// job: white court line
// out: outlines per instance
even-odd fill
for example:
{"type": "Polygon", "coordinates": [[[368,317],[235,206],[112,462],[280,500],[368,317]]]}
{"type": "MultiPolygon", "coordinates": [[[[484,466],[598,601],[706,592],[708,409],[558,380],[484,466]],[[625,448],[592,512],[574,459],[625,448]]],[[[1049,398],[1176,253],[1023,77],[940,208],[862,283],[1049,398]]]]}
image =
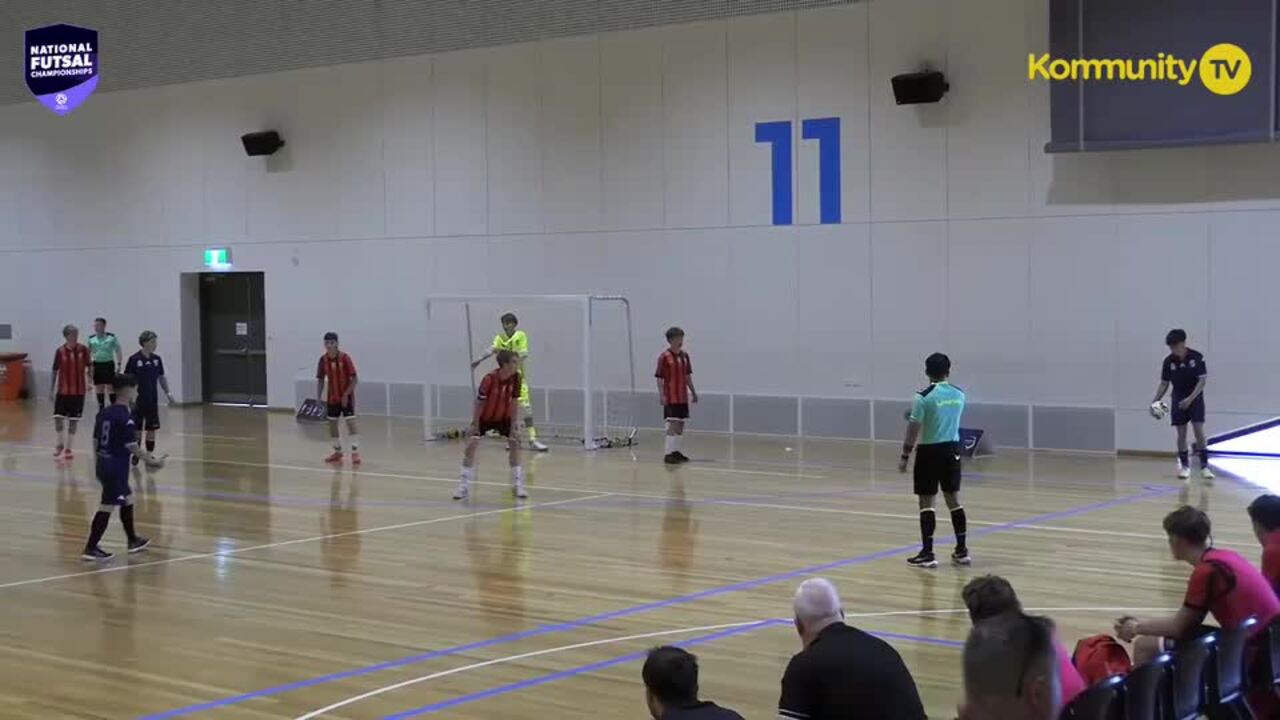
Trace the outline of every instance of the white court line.
{"type": "Polygon", "coordinates": [[[713,472],[737,474],[767,476],[802,479],[826,479],[826,476],[800,473],[792,473],[777,471],[750,470],[730,468],[712,467],[706,467],[696,463],[692,465],[680,465],[681,470],[705,472],[713,472]]]}
{"type": "MultiPolygon", "coordinates": [[[[294,720],[311,720],[333,711],[373,697],[424,682],[497,665],[505,664],[531,658],[586,648],[664,636],[729,629],[770,622],[771,618],[715,625],[674,629],[611,638],[571,644],[492,659],[421,676],[378,688],[340,701],[296,717],[294,720]]],[[[967,607],[948,609],[892,611],[865,613],[847,613],[845,618],[866,618],[917,615],[938,615],[968,613],[967,607]]],[[[1042,613],[1051,612],[1150,612],[1167,611],[1169,608],[1093,607],[1072,608],[1026,608],[1026,612],[1042,613]]],[[[789,622],[791,618],[777,618],[783,621],[789,622]]],[[[773,624],[763,627],[780,627],[773,624]]]]}
{"type": "Polygon", "coordinates": [[[0,584],[0,589],[25,586],[60,580],[93,575],[216,557],[227,557],[255,551],[315,542],[331,539],[389,531],[504,513],[563,505],[609,497],[609,492],[568,499],[442,517],[391,525],[270,543],[209,553],[202,553],[161,560],[108,567],[74,573],[11,582],[0,584]]]}
{"type": "Polygon", "coordinates": [[[240,442],[251,442],[256,440],[256,438],[250,437],[225,436],[208,434],[194,433],[182,433],[174,432],[170,435],[178,437],[197,438],[218,440],[240,442]]]}

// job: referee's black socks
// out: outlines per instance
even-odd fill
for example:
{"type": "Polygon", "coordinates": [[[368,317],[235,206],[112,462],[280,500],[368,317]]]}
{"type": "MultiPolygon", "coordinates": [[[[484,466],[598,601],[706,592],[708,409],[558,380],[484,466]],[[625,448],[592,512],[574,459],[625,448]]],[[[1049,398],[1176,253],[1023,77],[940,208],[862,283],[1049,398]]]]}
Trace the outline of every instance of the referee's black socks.
{"type": "Polygon", "coordinates": [[[927,554],[933,554],[933,542],[936,526],[936,516],[934,508],[920,508],[920,524],[922,540],[922,551],[927,554]]]}
{"type": "Polygon", "coordinates": [[[960,552],[967,550],[966,538],[967,532],[967,518],[963,506],[958,506],[950,511],[952,523],[956,538],[956,550],[960,552]]]}
{"type": "Polygon", "coordinates": [[[105,407],[105,394],[99,391],[96,395],[97,402],[100,410],[105,407]]]}

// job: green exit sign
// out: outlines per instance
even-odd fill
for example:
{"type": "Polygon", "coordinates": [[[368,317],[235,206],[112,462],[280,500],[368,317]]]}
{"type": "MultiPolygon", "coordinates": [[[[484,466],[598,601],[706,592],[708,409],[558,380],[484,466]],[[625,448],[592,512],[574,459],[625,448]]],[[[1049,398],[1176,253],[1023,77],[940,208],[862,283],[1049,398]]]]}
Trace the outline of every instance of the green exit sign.
{"type": "Polygon", "coordinates": [[[204,267],[215,270],[225,270],[231,268],[231,254],[229,248],[212,248],[204,250],[204,267]]]}

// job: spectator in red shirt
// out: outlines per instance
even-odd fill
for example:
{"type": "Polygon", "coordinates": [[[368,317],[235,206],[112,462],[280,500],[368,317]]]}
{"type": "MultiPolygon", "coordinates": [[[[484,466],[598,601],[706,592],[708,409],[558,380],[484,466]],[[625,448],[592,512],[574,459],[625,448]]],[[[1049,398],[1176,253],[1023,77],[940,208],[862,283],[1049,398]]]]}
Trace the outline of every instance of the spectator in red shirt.
{"type": "MultiPolygon", "coordinates": [[[[985,575],[971,581],[962,589],[962,597],[968,610],[971,621],[976,625],[982,621],[1002,615],[1022,613],[1022,605],[1010,583],[1004,577],[985,575]]],[[[1055,629],[1052,642],[1058,666],[1058,673],[1061,689],[1061,703],[1065,706],[1087,689],[1086,683],[1074,666],[1071,654],[1059,639],[1055,629]]]]}
{"type": "Polygon", "coordinates": [[[1248,513],[1252,521],[1255,534],[1262,546],[1261,569],[1263,575],[1280,597],[1280,496],[1266,494],[1258,497],[1248,506],[1248,513]]]}
{"type": "Polygon", "coordinates": [[[529,497],[523,483],[523,470],[520,463],[520,445],[514,425],[514,409],[522,394],[523,381],[518,369],[518,356],[509,350],[499,350],[496,354],[498,368],[487,374],[479,385],[472,422],[468,432],[468,440],[461,468],[461,479],[452,499],[463,500],[469,496],[476,462],[476,453],[481,438],[490,433],[506,438],[512,478],[512,492],[518,498],[523,499],[529,497]]]}
{"type": "Polygon", "coordinates": [[[684,332],[680,327],[670,327],[665,334],[670,347],[659,356],[655,374],[660,402],[663,406],[666,431],[664,463],[677,464],[688,462],[689,458],[680,451],[680,443],[689,414],[689,404],[698,402],[698,396],[693,384],[690,356],[683,350],[684,332]]]}
{"type": "Polygon", "coordinates": [[[357,372],[352,358],[340,349],[337,333],[329,332],[324,335],[325,352],[319,360],[316,373],[317,384],[317,399],[326,398],[330,434],[333,444],[333,453],[324,460],[328,463],[339,464],[343,461],[343,449],[340,435],[339,420],[345,417],[351,446],[351,460],[353,465],[360,465],[359,439],[354,402],[354,395],[358,382],[357,372]]]}

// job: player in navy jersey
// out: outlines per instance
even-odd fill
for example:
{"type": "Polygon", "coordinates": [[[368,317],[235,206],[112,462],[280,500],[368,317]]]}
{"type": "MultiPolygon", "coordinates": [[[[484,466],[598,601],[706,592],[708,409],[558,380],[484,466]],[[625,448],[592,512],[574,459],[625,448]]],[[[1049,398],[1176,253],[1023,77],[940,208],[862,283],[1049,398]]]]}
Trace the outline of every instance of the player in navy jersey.
{"type": "Polygon", "coordinates": [[[1187,425],[1191,424],[1195,437],[1195,449],[1200,461],[1201,475],[1205,480],[1212,480],[1215,476],[1209,466],[1204,425],[1206,412],[1203,393],[1207,379],[1207,369],[1203,354],[1186,346],[1187,334],[1183,329],[1173,329],[1166,335],[1166,343],[1171,352],[1162,363],[1161,380],[1152,404],[1154,408],[1164,397],[1171,386],[1172,394],[1170,407],[1172,424],[1176,428],[1178,459],[1178,477],[1185,480],[1190,477],[1190,465],[1187,441],[1187,425]]]}
{"type": "MultiPolygon", "coordinates": [[[[156,332],[146,331],[139,336],[140,351],[132,355],[126,363],[125,373],[137,379],[137,396],[133,410],[133,419],[137,430],[143,431],[145,435],[145,447],[148,452],[154,452],[156,447],[156,431],[160,428],[158,392],[162,389],[170,405],[174,402],[167,380],[162,359],[155,351],[158,343],[156,332]]],[[[135,455],[131,459],[131,463],[136,466],[139,462],[139,457],[135,455]]]]}
{"type": "Polygon", "coordinates": [[[111,386],[116,398],[115,402],[101,411],[97,417],[94,430],[96,453],[96,475],[102,487],[100,506],[91,523],[91,531],[82,554],[84,560],[97,561],[109,560],[114,555],[101,549],[99,545],[115,508],[120,507],[120,517],[127,537],[129,554],[147,549],[150,540],[135,533],[132,490],[129,486],[129,457],[136,456],[149,464],[156,463],[155,458],[139,446],[130,406],[136,393],[137,383],[133,377],[122,374],[115,376],[111,386]]]}

